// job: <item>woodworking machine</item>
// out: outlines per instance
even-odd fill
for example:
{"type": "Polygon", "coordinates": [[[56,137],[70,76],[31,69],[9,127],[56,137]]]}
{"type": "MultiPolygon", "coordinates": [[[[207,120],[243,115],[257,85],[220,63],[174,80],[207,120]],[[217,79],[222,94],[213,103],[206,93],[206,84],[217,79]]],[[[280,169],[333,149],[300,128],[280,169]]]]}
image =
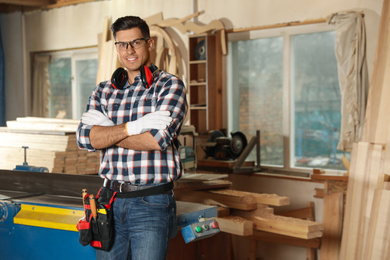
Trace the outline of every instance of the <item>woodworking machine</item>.
{"type": "MultiPolygon", "coordinates": [[[[20,171],[0,170],[0,237],[1,259],[38,259],[42,260],[47,259],[96,259],[96,251],[90,246],[83,247],[79,242],[79,234],[76,228],[77,223],[84,214],[81,196],[82,189],[86,188],[88,192],[96,194],[102,183],[101,178],[96,175],[77,175],[20,171]]],[[[213,218],[217,217],[217,208],[200,204],[177,201],[177,215],[178,225],[181,230],[186,243],[209,237],[219,232],[218,223],[214,222],[213,218]]]]}

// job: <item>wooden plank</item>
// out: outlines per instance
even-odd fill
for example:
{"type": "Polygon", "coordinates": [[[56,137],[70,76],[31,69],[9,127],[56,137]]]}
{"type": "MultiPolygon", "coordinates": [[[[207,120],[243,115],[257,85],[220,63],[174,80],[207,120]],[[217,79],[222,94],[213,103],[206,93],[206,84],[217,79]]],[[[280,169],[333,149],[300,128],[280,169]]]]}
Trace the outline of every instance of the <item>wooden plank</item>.
{"type": "Polygon", "coordinates": [[[367,242],[367,235],[369,231],[369,224],[371,216],[373,202],[375,190],[377,186],[378,180],[380,176],[380,170],[382,163],[382,158],[384,154],[383,145],[375,144],[376,145],[371,144],[371,150],[368,167],[366,171],[366,180],[365,187],[366,193],[365,198],[365,206],[363,209],[363,216],[361,224],[362,228],[362,231],[359,236],[357,247],[360,249],[357,255],[359,259],[363,259],[364,251],[364,246],[367,242]]]}
{"type": "Polygon", "coordinates": [[[314,202],[308,202],[307,205],[307,207],[299,209],[292,210],[278,214],[278,215],[293,218],[297,218],[301,219],[314,220],[314,202]]]}
{"type": "Polygon", "coordinates": [[[109,35],[108,37],[109,32],[110,20],[108,17],[105,17],[103,22],[103,26],[102,33],[98,34],[98,64],[98,70],[97,75],[96,84],[98,84],[102,81],[106,80],[106,69],[108,61],[107,58],[107,54],[105,44],[109,39],[109,35]]]}
{"type": "Polygon", "coordinates": [[[16,121],[29,122],[34,122],[43,123],[41,122],[60,124],[73,124],[77,126],[80,122],[80,120],[70,119],[62,119],[52,118],[34,117],[18,117],[17,116],[16,121]]]}
{"type": "Polygon", "coordinates": [[[57,131],[76,132],[77,130],[77,125],[76,125],[72,123],[66,124],[68,123],[62,124],[51,123],[43,122],[33,122],[13,121],[7,121],[6,123],[8,128],[13,129],[34,130],[57,131]]]}
{"type": "Polygon", "coordinates": [[[224,29],[224,24],[219,20],[214,20],[212,21],[206,25],[200,25],[193,22],[189,22],[185,23],[185,26],[188,31],[191,31],[195,33],[193,34],[200,34],[211,31],[224,29]]]}
{"type": "Polygon", "coordinates": [[[257,203],[254,197],[249,195],[245,195],[237,194],[233,192],[221,192],[210,190],[208,191],[195,191],[188,193],[178,195],[178,199],[185,201],[196,202],[211,205],[218,205],[223,207],[234,208],[232,209],[252,210],[257,208],[257,203]]]}
{"type": "Polygon", "coordinates": [[[250,196],[254,198],[257,203],[258,203],[275,206],[282,206],[289,205],[290,203],[290,198],[286,196],[280,196],[276,194],[258,193],[253,192],[241,191],[229,189],[224,189],[220,190],[214,190],[208,191],[214,194],[221,194],[239,196],[250,196]]]}
{"type": "Polygon", "coordinates": [[[322,239],[320,259],[323,260],[337,260],[339,259],[341,244],[342,229],[343,213],[343,193],[339,192],[325,195],[324,199],[323,214],[323,235],[322,239]]]}
{"type": "Polygon", "coordinates": [[[218,210],[218,217],[226,217],[230,216],[230,209],[228,208],[223,207],[219,206],[217,206],[218,210]]]}
{"type": "Polygon", "coordinates": [[[368,231],[367,238],[367,242],[364,249],[364,259],[370,259],[372,254],[374,239],[375,241],[375,235],[378,217],[379,216],[380,202],[382,193],[382,189],[376,189],[374,194],[374,198],[372,207],[372,211],[371,213],[369,226],[370,228],[368,231]]]}
{"type": "Polygon", "coordinates": [[[226,217],[220,217],[216,218],[217,221],[219,225],[220,230],[224,232],[236,235],[243,236],[248,236],[253,234],[253,222],[243,218],[236,216],[230,216],[226,217]]]}
{"type": "MultiPolygon", "coordinates": [[[[211,167],[229,168],[233,168],[234,164],[235,166],[236,161],[227,161],[210,159],[206,159],[204,160],[198,160],[198,166],[211,167]]],[[[244,163],[243,166],[246,167],[254,166],[254,162],[252,161],[248,161],[244,163]]]]}
{"type": "Polygon", "coordinates": [[[364,181],[364,174],[366,166],[366,160],[368,152],[369,143],[363,142],[358,143],[354,143],[353,145],[351,157],[351,166],[348,185],[346,207],[346,212],[343,224],[343,233],[342,238],[340,255],[340,259],[347,259],[347,248],[352,247],[352,251],[356,251],[356,247],[354,237],[357,237],[355,228],[359,228],[360,209],[359,205],[362,194],[361,194],[364,181]],[[355,206],[352,204],[358,204],[355,206]]]}
{"type": "Polygon", "coordinates": [[[149,26],[157,24],[163,21],[163,16],[162,12],[160,12],[156,14],[148,17],[143,19],[145,20],[143,21],[146,21],[149,26]]]}
{"type": "Polygon", "coordinates": [[[70,139],[69,136],[44,135],[31,134],[13,133],[9,132],[5,133],[0,131],[0,147],[7,147],[20,148],[23,146],[27,146],[31,149],[38,149],[52,151],[65,151],[70,149],[68,148],[72,148],[77,151],[77,146],[75,137],[70,139]]]}
{"type": "Polygon", "coordinates": [[[375,233],[371,255],[369,259],[373,260],[380,259],[389,259],[390,257],[389,246],[390,248],[390,225],[389,221],[390,217],[390,208],[389,204],[390,198],[390,190],[382,190],[382,194],[380,199],[378,217],[375,229],[375,233]]]}
{"type": "Polygon", "coordinates": [[[274,215],[265,208],[262,208],[257,210],[251,211],[233,210],[232,215],[240,216],[249,220],[253,221],[255,230],[259,230],[274,233],[298,238],[307,239],[317,238],[322,236],[322,224],[317,222],[287,217],[274,215]]]}
{"type": "Polygon", "coordinates": [[[315,193],[314,197],[317,198],[323,198],[324,196],[324,189],[319,188],[315,188],[315,193]]]}
{"type": "MultiPolygon", "coordinates": [[[[289,212],[284,212],[280,214],[277,215],[279,215],[287,217],[290,217],[302,219],[308,219],[310,218],[308,217],[313,215],[313,207],[307,207],[299,209],[288,211],[289,212]]],[[[311,218],[310,220],[312,220],[311,218]]]]}
{"type": "Polygon", "coordinates": [[[366,112],[362,141],[375,143],[378,144],[385,144],[387,140],[386,139],[389,134],[390,116],[388,112],[390,109],[390,102],[388,102],[388,98],[390,95],[390,75],[388,72],[390,68],[390,53],[389,49],[390,43],[390,34],[389,30],[390,18],[390,1],[383,1],[382,11],[375,57],[368,98],[366,112]]]}
{"type": "Polygon", "coordinates": [[[223,174],[207,173],[191,173],[185,172],[181,178],[180,180],[183,181],[199,181],[214,180],[227,178],[228,176],[227,174],[223,174]]]}
{"type": "Polygon", "coordinates": [[[357,155],[356,160],[352,165],[350,173],[348,189],[350,189],[350,185],[354,185],[352,191],[348,190],[347,197],[346,209],[348,213],[344,221],[344,227],[340,257],[340,259],[362,259],[364,252],[363,252],[367,237],[369,221],[373,202],[374,191],[377,185],[383,154],[383,146],[361,142],[357,146],[357,155]]]}
{"type": "Polygon", "coordinates": [[[294,237],[281,235],[257,230],[254,230],[252,236],[249,236],[250,239],[255,239],[261,241],[288,245],[302,247],[319,249],[321,244],[321,238],[307,239],[296,238],[294,237]]]}

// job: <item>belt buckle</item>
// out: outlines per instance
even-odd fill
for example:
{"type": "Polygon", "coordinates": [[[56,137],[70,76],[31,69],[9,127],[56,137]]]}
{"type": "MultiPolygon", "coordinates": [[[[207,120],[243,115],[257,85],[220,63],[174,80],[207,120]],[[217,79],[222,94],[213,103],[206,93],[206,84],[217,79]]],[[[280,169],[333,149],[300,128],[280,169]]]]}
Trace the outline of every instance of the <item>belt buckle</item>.
{"type": "Polygon", "coordinates": [[[122,192],[122,187],[124,184],[124,182],[121,182],[119,187],[119,191],[122,192]]]}

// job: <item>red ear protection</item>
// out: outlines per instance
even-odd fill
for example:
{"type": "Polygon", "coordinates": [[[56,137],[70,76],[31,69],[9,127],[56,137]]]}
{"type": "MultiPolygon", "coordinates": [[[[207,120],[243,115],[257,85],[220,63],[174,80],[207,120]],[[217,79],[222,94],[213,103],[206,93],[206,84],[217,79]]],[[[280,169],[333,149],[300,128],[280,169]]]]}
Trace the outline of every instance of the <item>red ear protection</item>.
{"type": "Polygon", "coordinates": [[[153,74],[149,68],[150,67],[144,66],[140,67],[141,75],[142,82],[147,89],[148,89],[153,82],[153,74]]]}
{"type": "MultiPolygon", "coordinates": [[[[127,71],[123,68],[120,67],[116,69],[112,75],[111,80],[112,86],[116,89],[123,89],[126,84],[128,80],[128,76],[127,71]]],[[[144,86],[148,89],[152,84],[154,80],[154,73],[158,72],[158,68],[152,73],[149,67],[147,66],[141,66],[140,69],[141,75],[141,79],[144,86]]]]}
{"type": "Polygon", "coordinates": [[[116,69],[112,75],[111,80],[112,86],[116,89],[123,89],[123,88],[128,80],[128,75],[126,70],[120,67],[116,69]]]}

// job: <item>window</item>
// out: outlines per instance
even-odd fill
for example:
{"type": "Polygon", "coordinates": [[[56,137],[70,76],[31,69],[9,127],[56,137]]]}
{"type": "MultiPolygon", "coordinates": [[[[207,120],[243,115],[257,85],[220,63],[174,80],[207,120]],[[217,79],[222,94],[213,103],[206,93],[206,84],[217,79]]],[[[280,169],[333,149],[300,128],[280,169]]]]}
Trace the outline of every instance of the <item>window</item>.
{"type": "MultiPolygon", "coordinates": [[[[345,153],[336,149],[338,143],[341,120],[341,97],[338,82],[337,61],[334,53],[335,33],[324,25],[305,25],[288,28],[257,31],[229,35],[228,74],[228,85],[229,131],[242,131],[248,138],[255,135],[256,129],[261,131],[261,165],[270,168],[310,172],[314,168],[320,168],[332,171],[345,171],[342,161],[343,156],[350,158],[349,153],[345,153]]],[[[255,160],[255,150],[247,159],[255,160]]]]}
{"type": "Polygon", "coordinates": [[[84,111],[89,97],[96,86],[96,80],[98,68],[98,56],[96,48],[89,48],[87,49],[50,53],[51,59],[48,69],[49,75],[50,87],[49,116],[53,118],[62,115],[67,119],[79,119],[84,111]]]}

